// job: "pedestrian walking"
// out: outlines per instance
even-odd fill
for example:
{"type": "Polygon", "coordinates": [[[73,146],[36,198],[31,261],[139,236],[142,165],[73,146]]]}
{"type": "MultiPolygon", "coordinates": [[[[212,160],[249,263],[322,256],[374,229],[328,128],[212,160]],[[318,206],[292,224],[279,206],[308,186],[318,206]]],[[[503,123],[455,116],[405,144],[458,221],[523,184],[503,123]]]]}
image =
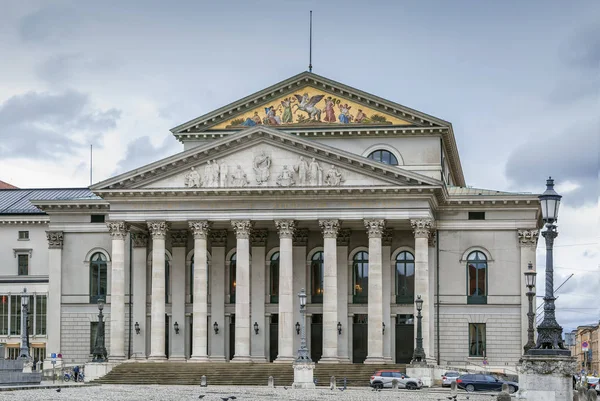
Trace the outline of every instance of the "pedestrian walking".
{"type": "Polygon", "coordinates": [[[73,369],[74,377],[75,378],[74,380],[76,384],[78,381],[80,368],[78,367],[80,366],[75,366],[73,369]]]}

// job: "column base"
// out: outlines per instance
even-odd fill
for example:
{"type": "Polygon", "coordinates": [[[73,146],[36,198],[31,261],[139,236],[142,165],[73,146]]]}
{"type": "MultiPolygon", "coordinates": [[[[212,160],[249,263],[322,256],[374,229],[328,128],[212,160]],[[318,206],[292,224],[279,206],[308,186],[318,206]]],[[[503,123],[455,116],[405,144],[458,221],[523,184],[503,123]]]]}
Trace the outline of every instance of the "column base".
{"type": "Polygon", "coordinates": [[[239,356],[235,355],[233,359],[230,361],[233,363],[250,363],[252,362],[252,358],[249,356],[239,356]]]}
{"type": "Polygon", "coordinates": [[[170,356],[168,360],[170,362],[185,362],[186,360],[185,356],[170,356]]]}
{"type": "Polygon", "coordinates": [[[262,357],[252,356],[251,358],[253,363],[266,363],[267,361],[266,357],[262,357]]]}
{"type": "Polygon", "coordinates": [[[373,357],[367,356],[366,360],[362,363],[367,364],[385,364],[386,362],[385,358],[381,356],[379,357],[373,357]]]}
{"type": "Polygon", "coordinates": [[[318,364],[339,364],[340,362],[339,358],[337,357],[321,357],[321,358],[318,362],[318,364]]]}
{"type": "Polygon", "coordinates": [[[153,356],[152,355],[148,357],[147,360],[153,362],[163,362],[167,361],[167,360],[166,356],[163,355],[153,356]]]}
{"type": "Polygon", "coordinates": [[[209,362],[223,362],[223,363],[227,362],[225,356],[221,355],[218,355],[214,356],[209,356],[209,362]]]}
{"type": "Polygon", "coordinates": [[[292,363],[294,362],[296,358],[291,356],[278,356],[278,358],[272,362],[275,363],[285,363],[287,364],[292,363]]]}
{"type": "Polygon", "coordinates": [[[108,358],[109,361],[112,362],[122,362],[126,359],[124,355],[109,355],[108,358]]]}
{"type": "MultiPolygon", "coordinates": [[[[206,362],[210,362],[210,358],[206,355],[200,356],[202,355],[192,355],[190,359],[186,360],[189,362],[196,362],[201,363],[206,362]]],[[[224,362],[224,357],[223,360],[224,362]]]]}

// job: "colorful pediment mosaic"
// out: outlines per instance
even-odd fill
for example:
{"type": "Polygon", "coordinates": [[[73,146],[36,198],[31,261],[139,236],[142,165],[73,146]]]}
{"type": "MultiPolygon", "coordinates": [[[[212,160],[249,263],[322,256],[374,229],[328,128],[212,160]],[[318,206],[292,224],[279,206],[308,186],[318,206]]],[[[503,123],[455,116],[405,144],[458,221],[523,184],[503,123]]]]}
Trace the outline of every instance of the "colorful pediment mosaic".
{"type": "Polygon", "coordinates": [[[360,125],[406,125],[411,124],[392,115],[382,113],[345,98],[337,97],[327,92],[308,86],[293,93],[274,100],[268,104],[249,111],[240,116],[236,117],[212,127],[212,129],[223,129],[239,127],[250,127],[258,125],[280,126],[293,125],[355,124],[360,125]]]}

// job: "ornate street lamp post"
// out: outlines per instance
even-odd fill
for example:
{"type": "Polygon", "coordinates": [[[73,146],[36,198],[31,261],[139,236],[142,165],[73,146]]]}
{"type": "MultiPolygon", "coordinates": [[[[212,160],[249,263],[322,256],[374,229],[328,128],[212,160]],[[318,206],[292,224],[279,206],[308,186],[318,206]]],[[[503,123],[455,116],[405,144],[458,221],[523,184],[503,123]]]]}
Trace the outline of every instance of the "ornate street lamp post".
{"type": "Polygon", "coordinates": [[[30,359],[29,350],[28,324],[28,312],[29,304],[28,306],[29,297],[27,293],[27,289],[25,287],[21,296],[21,305],[22,309],[21,318],[21,343],[20,350],[19,354],[21,359],[30,359]]]}
{"type": "Polygon", "coordinates": [[[524,273],[525,277],[526,285],[528,291],[526,294],[528,298],[528,303],[529,309],[527,314],[528,318],[528,340],[524,348],[524,352],[526,355],[531,348],[535,347],[534,336],[534,322],[533,301],[535,294],[533,290],[535,286],[536,282],[536,278],[537,272],[533,270],[533,266],[531,262],[528,265],[528,270],[524,273]]]}
{"type": "Polygon", "coordinates": [[[414,350],[413,357],[411,363],[416,362],[421,362],[425,360],[426,356],[423,348],[422,327],[422,317],[421,313],[423,304],[423,300],[419,294],[415,302],[418,314],[417,317],[417,330],[416,347],[414,350]]]}
{"type": "Polygon", "coordinates": [[[557,226],[554,224],[557,220],[559,207],[562,196],[557,194],[554,190],[554,180],[550,177],[548,178],[546,191],[539,197],[542,209],[542,217],[547,229],[541,234],[544,236],[546,244],[546,274],[544,304],[544,317],[542,323],[537,327],[538,334],[536,346],[527,352],[532,355],[561,355],[570,356],[570,351],[564,347],[562,336],[562,328],[557,322],[555,316],[555,302],[553,283],[553,248],[554,240],[557,236],[557,226]]]}
{"type": "Polygon", "coordinates": [[[103,317],[104,299],[100,298],[98,301],[98,307],[99,311],[98,320],[98,324],[97,328],[93,354],[93,358],[92,362],[105,362],[108,360],[107,355],[107,351],[105,347],[105,338],[103,317]]]}
{"type": "Polygon", "coordinates": [[[301,320],[301,337],[300,348],[299,346],[296,362],[312,362],[309,355],[309,351],[306,344],[305,323],[305,314],[306,300],[307,296],[304,287],[298,294],[300,306],[301,320]]]}

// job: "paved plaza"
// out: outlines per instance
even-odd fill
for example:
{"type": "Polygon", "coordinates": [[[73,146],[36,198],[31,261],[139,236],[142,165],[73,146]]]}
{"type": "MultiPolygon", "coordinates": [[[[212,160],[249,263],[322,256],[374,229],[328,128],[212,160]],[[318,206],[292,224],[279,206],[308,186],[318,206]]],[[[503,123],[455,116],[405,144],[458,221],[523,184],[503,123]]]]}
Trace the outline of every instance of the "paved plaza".
{"type": "MultiPolygon", "coordinates": [[[[124,385],[102,385],[100,386],[70,386],[62,388],[59,393],[54,389],[8,391],[0,392],[0,399],[13,401],[22,400],[89,400],[93,399],[106,401],[119,400],[198,400],[200,395],[204,395],[202,401],[220,401],[230,396],[236,396],[235,401],[256,400],[312,400],[358,400],[362,401],[375,400],[381,401],[394,400],[432,400],[447,400],[450,395],[450,391],[437,389],[431,390],[409,391],[403,390],[384,390],[377,392],[367,388],[354,388],[343,391],[326,389],[306,390],[295,390],[282,387],[271,388],[263,387],[251,387],[211,386],[207,388],[201,388],[197,386],[166,386],[152,385],[146,386],[124,385]]],[[[460,391],[456,400],[496,400],[489,394],[468,394],[460,391]]]]}

